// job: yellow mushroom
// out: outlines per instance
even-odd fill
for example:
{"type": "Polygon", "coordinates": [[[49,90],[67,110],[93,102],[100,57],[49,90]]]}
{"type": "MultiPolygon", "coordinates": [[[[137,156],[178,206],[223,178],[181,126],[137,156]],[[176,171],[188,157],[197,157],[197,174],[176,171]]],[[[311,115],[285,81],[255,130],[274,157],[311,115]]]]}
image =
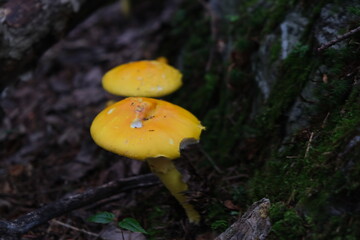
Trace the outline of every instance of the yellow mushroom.
{"type": "Polygon", "coordinates": [[[200,135],[204,128],[196,117],[188,111],[178,106],[162,100],[142,97],[130,97],[109,106],[96,116],[91,126],[91,135],[95,142],[101,147],[114,153],[138,160],[147,161],[153,173],[156,174],[166,187],[184,208],[190,222],[199,223],[201,217],[191,204],[188,203],[183,193],[188,190],[188,186],[182,179],[181,173],[177,170],[172,161],[180,156],[180,148],[185,142],[192,141],[199,141],[200,135]]]}
{"type": "Polygon", "coordinates": [[[161,97],[169,94],[177,90],[182,84],[182,74],[176,69],[168,64],[165,58],[160,58],[157,60],[145,60],[132,62],[121,65],[114,68],[109,71],[103,76],[102,81],[103,88],[110,93],[115,95],[131,97],[161,97]]]}

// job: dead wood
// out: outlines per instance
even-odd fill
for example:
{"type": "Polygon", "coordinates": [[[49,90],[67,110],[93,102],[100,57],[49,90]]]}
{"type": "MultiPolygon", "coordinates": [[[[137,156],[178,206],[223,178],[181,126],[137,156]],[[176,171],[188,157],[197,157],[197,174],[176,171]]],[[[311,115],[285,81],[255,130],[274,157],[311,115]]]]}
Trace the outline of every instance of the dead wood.
{"type": "Polygon", "coordinates": [[[106,0],[101,1],[97,0],[10,0],[0,6],[0,89],[0,93],[5,86],[17,79],[18,75],[27,71],[36,65],[37,61],[48,48],[65,36],[67,32],[100,7],[112,1],[106,0]]]}
{"type": "Polygon", "coordinates": [[[356,27],[356,28],[349,31],[344,34],[339,36],[333,40],[322,45],[318,48],[317,47],[317,52],[320,52],[340,42],[349,38],[355,34],[359,32],[360,32],[360,26],[356,27]]]}
{"type": "Polygon", "coordinates": [[[226,231],[220,234],[215,240],[264,240],[268,234],[271,226],[269,218],[268,213],[270,206],[270,200],[264,198],[259,201],[254,203],[240,219],[229,227],[226,231]]]}
{"type": "Polygon", "coordinates": [[[73,194],[24,215],[12,221],[0,220],[0,240],[7,240],[20,239],[22,235],[34,228],[45,223],[54,218],[65,214],[71,211],[88,205],[116,194],[138,188],[148,187],[159,183],[159,180],[152,174],[147,174],[113,181],[96,188],[90,189],[82,193],[73,194]]]}

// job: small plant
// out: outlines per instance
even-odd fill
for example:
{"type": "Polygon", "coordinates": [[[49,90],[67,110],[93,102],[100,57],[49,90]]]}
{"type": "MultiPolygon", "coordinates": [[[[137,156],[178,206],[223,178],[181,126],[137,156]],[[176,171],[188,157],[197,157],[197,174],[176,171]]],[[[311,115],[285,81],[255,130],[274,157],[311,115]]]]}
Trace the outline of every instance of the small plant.
{"type": "Polygon", "coordinates": [[[225,220],[218,220],[214,221],[211,225],[211,229],[220,231],[224,231],[228,226],[228,222],[225,220]]]}
{"type": "MultiPolygon", "coordinates": [[[[149,234],[140,224],[136,219],[132,218],[124,218],[124,219],[116,223],[119,228],[127,230],[134,232],[139,232],[145,234],[149,234]]],[[[100,212],[88,218],[87,221],[96,223],[107,224],[111,223],[116,221],[116,218],[114,214],[109,212],[100,212]]]]}
{"type": "Polygon", "coordinates": [[[118,226],[121,228],[134,232],[139,232],[144,234],[148,234],[148,233],[140,224],[136,219],[132,218],[124,218],[122,221],[118,222],[118,226]]]}

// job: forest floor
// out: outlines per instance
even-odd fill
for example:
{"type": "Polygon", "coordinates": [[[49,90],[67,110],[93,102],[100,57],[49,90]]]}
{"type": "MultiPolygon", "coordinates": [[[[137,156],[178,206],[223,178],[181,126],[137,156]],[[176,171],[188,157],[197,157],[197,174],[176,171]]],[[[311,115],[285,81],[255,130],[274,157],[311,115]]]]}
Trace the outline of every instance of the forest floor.
{"type": "MultiPolygon", "coordinates": [[[[101,86],[102,75],[110,68],[122,63],[142,59],[155,59],[162,37],[162,30],[177,7],[172,3],[162,9],[147,5],[139,6],[127,17],[120,11],[119,3],[100,10],[80,25],[61,41],[46,52],[33,71],[23,75],[16,84],[7,88],[0,103],[5,113],[0,132],[0,214],[2,218],[11,220],[71,193],[77,193],[103,184],[112,180],[124,178],[149,172],[148,167],[141,162],[129,160],[104,151],[94,144],[90,136],[89,127],[96,114],[102,110],[108,101],[121,99],[105,92],[101,86]]],[[[177,239],[183,238],[179,232],[189,232],[184,219],[179,221],[170,217],[171,212],[181,211],[176,202],[163,190],[162,186],[156,186],[146,189],[140,189],[116,195],[94,204],[69,213],[33,230],[25,235],[25,239],[96,239],[99,232],[106,232],[113,236],[106,239],[143,239],[138,236],[119,233],[117,228],[91,223],[85,220],[99,211],[108,211],[114,213],[119,219],[128,216],[136,217],[145,229],[154,228],[153,223],[145,222],[151,216],[159,222],[163,222],[163,226],[157,225],[159,232],[163,228],[177,239]],[[142,212],[134,216],[131,208],[142,212]],[[178,209],[167,209],[174,206],[178,209]]],[[[196,239],[210,239],[211,233],[206,233],[196,239]]]]}
{"type": "Polygon", "coordinates": [[[10,221],[72,194],[81,193],[115,180],[148,174],[150,170],[146,163],[117,156],[98,147],[91,138],[89,129],[94,118],[110,101],[122,99],[105,92],[101,85],[102,76],[110,69],[120,64],[143,59],[155,59],[161,56],[167,57],[170,64],[183,71],[183,87],[164,99],[185,108],[198,117],[206,128],[202,134],[200,143],[188,151],[182,151],[182,157],[174,162],[190,183],[193,176],[191,199],[203,216],[201,226],[190,225],[182,208],[161,184],[121,192],[58,217],[26,233],[22,239],[127,239],[189,240],[213,239],[243,215],[252,203],[265,198],[272,202],[267,219],[271,219],[271,229],[267,239],[359,239],[359,179],[360,169],[358,158],[360,151],[359,129],[360,115],[359,61],[360,39],[359,33],[341,42],[343,47],[335,46],[318,53],[319,36],[332,29],[329,40],[352,29],[358,29],[360,6],[354,7],[356,1],[348,1],[349,7],[344,7],[342,1],[210,1],[213,5],[211,9],[206,1],[162,0],[146,1],[132,0],[133,6],[129,11],[120,8],[119,1],[96,12],[45,53],[32,71],[21,75],[2,93],[0,106],[4,113],[0,128],[0,233],[3,229],[4,219],[10,221]],[[309,20],[303,35],[286,58],[282,58],[282,27],[286,22],[297,23],[299,19],[288,20],[294,13],[309,20]],[[149,234],[145,235],[121,230],[115,224],[127,217],[135,218],[149,234]],[[89,223],[88,218],[102,212],[111,213],[115,220],[110,224],[89,223]],[[263,100],[262,83],[274,84],[268,100],[263,100]]]}

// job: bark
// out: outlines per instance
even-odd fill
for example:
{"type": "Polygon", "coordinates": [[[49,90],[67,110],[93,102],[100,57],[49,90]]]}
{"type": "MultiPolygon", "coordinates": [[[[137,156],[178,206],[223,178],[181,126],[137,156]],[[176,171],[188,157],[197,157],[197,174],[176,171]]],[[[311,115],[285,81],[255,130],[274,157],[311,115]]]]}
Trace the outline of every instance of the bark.
{"type": "Polygon", "coordinates": [[[232,225],[224,232],[218,236],[215,240],[235,240],[239,239],[246,240],[253,240],[257,239],[262,240],[266,239],[271,227],[270,220],[268,213],[270,206],[270,200],[264,198],[259,201],[254,203],[240,219],[232,225]]]}
{"type": "Polygon", "coordinates": [[[9,0],[0,7],[0,64],[0,92],[7,85],[15,80],[20,73],[23,73],[35,66],[37,61],[41,56],[50,46],[58,41],[79,22],[95,10],[112,1],[108,0],[101,1],[95,0],[9,0]]]}
{"type": "Polygon", "coordinates": [[[62,215],[71,211],[85,206],[100,200],[122,192],[128,191],[132,189],[151,186],[159,183],[158,179],[152,174],[143,175],[114,181],[93,189],[90,189],[82,193],[70,195],[50,204],[26,214],[12,221],[8,221],[0,220],[0,240],[6,240],[19,239],[21,235],[40,225],[41,225],[54,218],[62,215]]]}

